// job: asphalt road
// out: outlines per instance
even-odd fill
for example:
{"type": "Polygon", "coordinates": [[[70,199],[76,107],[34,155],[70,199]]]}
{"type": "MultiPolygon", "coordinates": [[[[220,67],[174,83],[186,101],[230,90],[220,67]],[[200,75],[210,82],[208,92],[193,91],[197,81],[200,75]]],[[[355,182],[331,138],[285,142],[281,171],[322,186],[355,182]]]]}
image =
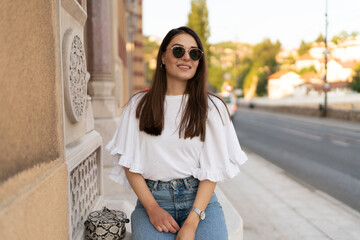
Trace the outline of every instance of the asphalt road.
{"type": "Polygon", "coordinates": [[[325,192],[360,212],[360,124],[349,123],[349,122],[299,116],[280,114],[276,114],[263,111],[239,109],[236,113],[233,118],[234,125],[237,132],[240,143],[243,148],[252,151],[282,168],[287,172],[304,183],[325,192]]]}

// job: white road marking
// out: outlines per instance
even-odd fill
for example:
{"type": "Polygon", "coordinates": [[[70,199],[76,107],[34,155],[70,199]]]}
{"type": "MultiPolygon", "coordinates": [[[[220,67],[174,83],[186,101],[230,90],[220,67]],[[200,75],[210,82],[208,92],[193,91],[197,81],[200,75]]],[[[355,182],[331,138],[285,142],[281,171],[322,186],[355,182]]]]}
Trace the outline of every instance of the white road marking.
{"type": "Polygon", "coordinates": [[[331,140],[332,143],[336,145],[347,147],[351,144],[341,141],[335,140],[331,140]]]}
{"type": "Polygon", "coordinates": [[[337,140],[337,141],[346,143],[351,144],[349,143],[356,144],[360,144],[360,140],[348,137],[344,137],[330,134],[327,134],[327,135],[329,138],[337,140]]]}
{"type": "Polygon", "coordinates": [[[250,123],[253,123],[253,121],[257,121],[256,122],[261,124],[270,126],[272,128],[276,128],[283,132],[289,133],[294,135],[302,137],[313,140],[317,141],[321,141],[323,138],[323,137],[316,135],[311,134],[288,128],[286,128],[278,126],[264,122],[258,119],[250,119],[250,123]]]}
{"type": "Polygon", "coordinates": [[[314,140],[319,141],[323,138],[320,136],[315,135],[299,131],[292,129],[285,128],[281,130],[285,132],[286,132],[299,136],[314,140]]]}

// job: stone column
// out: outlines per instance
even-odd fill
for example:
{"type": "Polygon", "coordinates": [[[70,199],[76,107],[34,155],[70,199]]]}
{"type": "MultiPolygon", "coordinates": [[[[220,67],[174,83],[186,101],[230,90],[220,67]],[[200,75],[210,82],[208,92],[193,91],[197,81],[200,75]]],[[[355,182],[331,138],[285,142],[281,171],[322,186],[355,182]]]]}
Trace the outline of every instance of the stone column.
{"type": "MultiPolygon", "coordinates": [[[[113,12],[111,6],[117,4],[108,0],[102,0],[100,1],[87,1],[87,8],[88,18],[86,27],[88,62],[88,71],[90,72],[91,78],[88,87],[88,92],[92,99],[93,111],[95,122],[95,128],[101,135],[103,139],[104,145],[106,145],[114,133],[118,123],[115,99],[115,80],[116,74],[114,74],[113,46],[112,48],[113,41],[112,36],[113,12]]],[[[110,155],[105,151],[103,156],[104,158],[103,164],[109,166],[113,166],[110,155]]]]}
{"type": "Polygon", "coordinates": [[[112,92],[115,85],[113,80],[112,67],[110,20],[110,4],[109,0],[103,0],[99,1],[88,1],[87,4],[88,17],[87,24],[87,39],[88,61],[88,67],[91,77],[89,84],[89,94],[92,98],[94,114],[94,118],[110,118],[115,116],[115,102],[112,92]]]}

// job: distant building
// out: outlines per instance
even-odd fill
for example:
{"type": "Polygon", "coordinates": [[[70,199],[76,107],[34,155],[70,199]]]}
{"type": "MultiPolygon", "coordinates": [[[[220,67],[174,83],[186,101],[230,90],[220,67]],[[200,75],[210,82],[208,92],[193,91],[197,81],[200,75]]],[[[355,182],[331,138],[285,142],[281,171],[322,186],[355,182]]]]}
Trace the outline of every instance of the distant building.
{"type": "Polygon", "coordinates": [[[282,64],[288,60],[290,58],[297,59],[298,55],[297,49],[292,49],[282,48],[278,54],[276,56],[276,60],[277,62],[282,64]]]}
{"type": "Polygon", "coordinates": [[[351,61],[345,62],[340,61],[342,60],[330,59],[327,64],[327,81],[330,82],[342,82],[351,81],[351,80],[353,73],[353,68],[355,67],[356,63],[356,62],[351,61]]]}
{"type": "MultiPolygon", "coordinates": [[[[295,58],[295,63],[290,65],[287,63],[280,69],[293,69],[297,72],[313,67],[316,72],[309,72],[301,76],[293,72],[287,71],[280,71],[268,77],[268,94],[270,98],[279,98],[292,95],[295,96],[311,96],[323,94],[323,90],[325,71],[325,59],[324,55],[325,49],[325,42],[315,42],[306,54],[295,58]]],[[[348,93],[350,91],[349,86],[349,82],[351,82],[354,72],[353,70],[356,65],[360,63],[360,36],[356,37],[351,37],[340,41],[336,44],[332,42],[328,42],[328,48],[330,52],[327,57],[327,81],[330,85],[330,90],[329,94],[339,95],[348,93]]],[[[289,56],[295,56],[290,50],[282,50],[277,56],[277,60],[281,63],[285,61],[289,56]]]]}
{"type": "Polygon", "coordinates": [[[355,61],[360,62],[360,36],[356,36],[358,37],[351,37],[344,40],[339,41],[337,47],[332,50],[332,54],[335,58],[339,59],[344,62],[351,61],[355,61]]]}
{"type": "MultiPolygon", "coordinates": [[[[309,50],[309,52],[308,54],[313,58],[318,59],[322,59],[324,58],[325,44],[324,42],[314,42],[309,50]]],[[[332,42],[327,42],[327,48],[331,51],[329,52],[333,52],[333,48],[334,50],[336,47],[336,45],[332,42]]]]}
{"type": "Polygon", "coordinates": [[[322,91],[323,81],[319,75],[319,74],[312,72],[308,72],[308,73],[301,75],[301,79],[303,79],[303,83],[300,84],[294,87],[293,97],[313,96],[317,96],[322,93],[318,91],[322,91]]]}
{"type": "Polygon", "coordinates": [[[303,79],[301,79],[299,75],[294,72],[290,71],[281,71],[283,72],[278,72],[273,74],[269,76],[268,81],[268,94],[269,98],[273,99],[277,99],[293,95],[294,89],[297,85],[299,85],[303,83],[303,79]]]}
{"type": "Polygon", "coordinates": [[[318,72],[320,72],[322,67],[321,62],[322,61],[316,58],[315,58],[308,53],[302,56],[298,57],[295,63],[296,69],[297,71],[301,71],[301,69],[306,68],[310,68],[308,67],[314,66],[315,70],[318,72]]]}
{"type": "MultiPolygon", "coordinates": [[[[344,81],[350,81],[352,77],[353,72],[353,68],[356,66],[357,62],[355,61],[350,61],[344,62],[338,59],[333,58],[329,55],[327,65],[327,82],[344,81]]],[[[300,57],[295,63],[296,67],[296,71],[300,71],[305,68],[309,68],[309,67],[313,66],[319,75],[324,76],[325,74],[325,59],[317,59],[313,58],[308,54],[305,55],[300,57]]]]}

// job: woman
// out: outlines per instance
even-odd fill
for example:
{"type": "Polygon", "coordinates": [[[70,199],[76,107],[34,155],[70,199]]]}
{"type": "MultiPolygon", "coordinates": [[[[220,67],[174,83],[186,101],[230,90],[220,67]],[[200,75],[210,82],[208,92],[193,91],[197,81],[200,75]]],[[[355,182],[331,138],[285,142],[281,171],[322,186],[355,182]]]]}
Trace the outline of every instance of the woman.
{"type": "Polygon", "coordinates": [[[223,212],[214,192],[216,182],[233,177],[239,172],[239,165],[243,164],[247,159],[240,146],[226,107],[223,101],[206,90],[206,65],[203,46],[199,37],[193,30],[187,27],[180,27],[169,32],[164,39],[160,47],[157,58],[157,66],[150,90],[134,95],[126,106],[119,125],[113,138],[106,147],[114,157],[117,166],[112,172],[110,177],[117,182],[132,188],[138,197],[137,205],[131,216],[132,236],[134,240],[141,239],[198,239],[215,240],[227,239],[227,232],[223,212]]]}

